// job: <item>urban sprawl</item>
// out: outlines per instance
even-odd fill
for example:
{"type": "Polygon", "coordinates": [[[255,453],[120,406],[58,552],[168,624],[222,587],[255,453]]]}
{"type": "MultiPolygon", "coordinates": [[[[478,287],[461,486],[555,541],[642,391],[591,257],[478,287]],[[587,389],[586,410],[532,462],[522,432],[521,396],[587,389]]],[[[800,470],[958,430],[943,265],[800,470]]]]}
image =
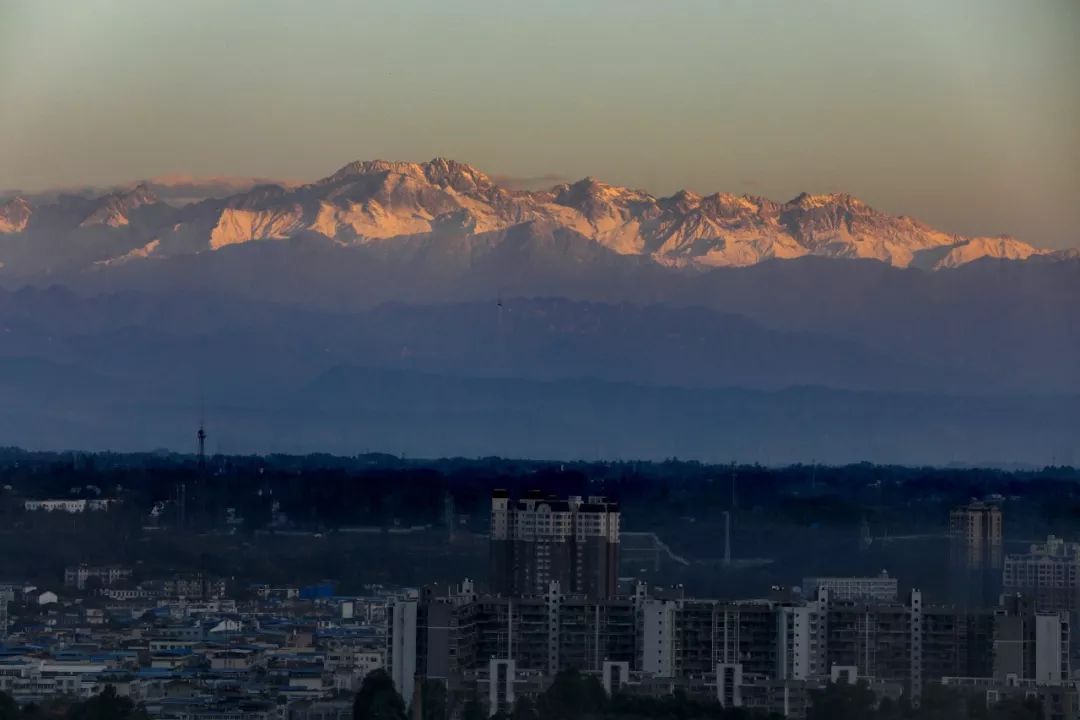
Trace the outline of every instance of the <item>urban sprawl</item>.
{"type": "MultiPolygon", "coordinates": [[[[571,669],[595,677],[609,694],[660,697],[678,692],[712,702],[806,718],[813,692],[831,683],[864,683],[877,697],[917,704],[931,685],[957,686],[991,704],[1008,697],[1037,697],[1048,720],[1080,718],[1080,684],[1070,664],[1076,642],[1070,630],[1080,606],[1080,545],[1050,537],[1021,554],[1003,554],[1001,508],[993,500],[956,507],[949,516],[951,574],[958,593],[946,604],[915,589],[901,593],[894,576],[796,578],[790,587],[763,587],[760,596],[736,600],[696,597],[687,587],[656,587],[637,578],[619,578],[620,514],[617,504],[600,497],[550,497],[535,491],[519,498],[498,490],[491,495],[490,577],[416,589],[373,585],[360,594],[340,595],[332,581],[303,586],[243,585],[204,573],[136,580],[131,567],[78,565],[66,568],[63,587],[38,587],[9,579],[0,584],[0,689],[22,706],[60,696],[87,699],[110,687],[156,718],[203,720],[250,718],[306,720],[353,717],[353,698],[368,674],[382,669],[415,712],[423,686],[436,681],[449,697],[477,702],[487,717],[543,693],[559,672],[571,669]]],[[[62,513],[110,512],[108,502],[28,500],[24,511],[62,513]]]]}

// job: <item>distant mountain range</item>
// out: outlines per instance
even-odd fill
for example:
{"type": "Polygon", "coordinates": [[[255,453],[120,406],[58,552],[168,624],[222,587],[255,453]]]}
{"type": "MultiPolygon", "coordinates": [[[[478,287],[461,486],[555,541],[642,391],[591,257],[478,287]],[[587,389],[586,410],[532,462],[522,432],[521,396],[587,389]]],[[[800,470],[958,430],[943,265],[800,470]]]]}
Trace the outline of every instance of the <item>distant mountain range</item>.
{"type": "Polygon", "coordinates": [[[676,194],[665,199],[588,179],[539,191],[508,190],[468,165],[437,159],[427,163],[358,162],[312,184],[262,184],[243,178],[163,179],[101,195],[86,192],[8,198],[0,212],[0,445],[134,449],[159,445],[190,450],[192,427],[204,405],[217,448],[237,452],[382,450],[418,454],[516,454],[537,457],[696,457],[707,460],[1029,464],[1080,461],[1080,266],[1076,253],[1040,251],[1010,238],[967,238],[941,232],[909,218],[888,216],[847,195],[802,195],[784,204],[749,196],[676,194]]]}
{"type": "Polygon", "coordinates": [[[0,260],[6,273],[20,276],[78,272],[202,253],[251,242],[319,238],[341,246],[377,246],[380,253],[408,258],[434,254],[453,267],[474,264],[525,234],[540,237],[556,236],[576,248],[570,261],[583,262],[598,250],[678,268],[744,267],[766,260],[813,256],[877,260],[894,266],[930,269],[952,268],[982,259],[1070,258],[1076,253],[1044,251],[1009,237],[966,237],[940,231],[909,217],[887,216],[848,194],[802,195],[782,204],[762,197],[721,193],[704,196],[685,191],[663,198],[589,178],[539,191],[509,190],[468,164],[436,158],[426,163],[374,161],[350,163],[326,178],[310,184],[265,184],[178,207],[161,199],[147,183],[97,197],[61,195],[39,204],[18,195],[0,205],[0,260]]]}

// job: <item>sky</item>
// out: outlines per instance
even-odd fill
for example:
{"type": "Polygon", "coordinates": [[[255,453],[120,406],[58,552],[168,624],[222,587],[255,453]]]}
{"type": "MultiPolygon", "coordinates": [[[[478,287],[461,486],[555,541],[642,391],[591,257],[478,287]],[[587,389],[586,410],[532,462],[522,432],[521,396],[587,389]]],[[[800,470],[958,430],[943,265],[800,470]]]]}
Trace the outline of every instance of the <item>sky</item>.
{"type": "Polygon", "coordinates": [[[164,174],[237,175],[312,181],[355,159],[425,160],[439,155],[467,162],[495,176],[576,179],[587,175],[665,195],[681,188],[756,194],[783,201],[801,192],[849,192],[888,212],[913,215],[945,230],[967,234],[1007,233],[1043,247],[1080,247],[1080,4],[1074,0],[911,0],[887,3],[858,0],[550,0],[396,0],[390,1],[152,0],[0,0],[0,188],[32,191],[56,187],[115,184],[164,174]]]}

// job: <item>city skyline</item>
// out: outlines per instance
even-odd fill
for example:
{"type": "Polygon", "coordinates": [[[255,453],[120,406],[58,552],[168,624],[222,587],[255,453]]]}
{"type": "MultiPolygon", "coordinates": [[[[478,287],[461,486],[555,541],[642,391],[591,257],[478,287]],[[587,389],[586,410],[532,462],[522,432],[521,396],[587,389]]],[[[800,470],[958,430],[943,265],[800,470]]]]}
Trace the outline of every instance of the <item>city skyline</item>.
{"type": "Polygon", "coordinates": [[[1053,534],[1029,545],[1021,538],[1042,530],[1076,537],[1075,517],[1032,517],[1050,498],[1070,506],[1078,495],[1075,469],[996,474],[864,466],[774,469],[743,466],[737,534],[763,558],[717,558],[715,519],[737,506],[723,468],[673,461],[647,466],[559,465],[509,460],[410,462],[385,456],[350,458],[218,458],[104,454],[74,465],[63,478],[43,479],[41,469],[56,467],[55,456],[0,454],[0,511],[26,539],[51,537],[59,527],[84,539],[79,548],[48,538],[34,557],[0,553],[0,701],[22,718],[48,700],[77,718],[83,707],[111,703],[134,712],[107,717],[207,720],[242,716],[262,720],[375,720],[368,703],[391,701],[398,710],[386,719],[477,720],[502,713],[551,720],[569,717],[552,703],[576,687],[592,688],[581,719],[663,718],[656,707],[685,706],[716,720],[901,720],[1015,718],[1026,720],[1076,720],[1080,713],[1075,624],[1080,605],[1080,545],[1053,534]],[[955,559],[945,548],[989,540],[1010,552],[967,557],[996,578],[999,592],[966,605],[946,580],[955,559]],[[175,519],[163,490],[174,477],[215,477],[198,487],[202,511],[190,526],[175,519]],[[153,549],[207,542],[220,547],[220,560],[153,549]],[[605,561],[589,555],[599,537],[615,542],[605,561]],[[829,710],[834,695],[856,704],[848,715],[829,710]],[[338,486],[332,498],[289,488],[338,486]],[[143,536],[133,549],[113,539],[134,532],[143,536]],[[651,545],[616,550],[623,539],[647,539],[651,545]],[[223,513],[205,512],[228,496],[235,505],[223,513]],[[813,502],[792,514],[800,496],[813,502]]]}

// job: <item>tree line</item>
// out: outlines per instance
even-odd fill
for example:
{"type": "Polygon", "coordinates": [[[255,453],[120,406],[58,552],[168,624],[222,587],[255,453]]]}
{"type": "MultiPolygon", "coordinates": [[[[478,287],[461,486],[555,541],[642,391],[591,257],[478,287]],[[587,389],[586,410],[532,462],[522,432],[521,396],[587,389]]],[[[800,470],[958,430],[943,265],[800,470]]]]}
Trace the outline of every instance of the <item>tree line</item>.
{"type": "MultiPolygon", "coordinates": [[[[548,689],[535,700],[520,696],[509,710],[496,712],[492,720],[784,720],[782,715],[743,708],[726,708],[716,701],[692,697],[680,692],[661,697],[639,696],[617,693],[609,697],[597,678],[571,669],[559,672],[548,689]]],[[[833,684],[811,692],[811,704],[806,720],[1046,720],[1038,699],[1011,697],[989,707],[980,697],[938,685],[928,685],[917,709],[904,700],[878,699],[867,685],[833,684]]],[[[107,685],[103,692],[82,702],[58,698],[20,708],[10,696],[0,690],[0,720],[147,720],[146,710],[107,685]]],[[[380,669],[368,673],[355,697],[353,707],[353,720],[408,720],[407,707],[387,671],[380,669]]],[[[418,699],[421,704],[420,720],[445,720],[455,716],[463,720],[490,720],[478,696],[468,697],[462,702],[448,697],[444,683],[430,680],[421,683],[418,699]]]]}
{"type": "Polygon", "coordinates": [[[128,698],[120,696],[112,685],[107,685],[102,692],[84,701],[77,701],[67,697],[58,697],[49,699],[41,703],[31,703],[20,708],[10,695],[0,691],[0,720],[150,720],[145,709],[128,698]]]}
{"type": "MultiPolygon", "coordinates": [[[[747,708],[726,708],[717,701],[693,697],[681,692],[659,697],[615,693],[610,698],[597,678],[570,669],[559,672],[549,688],[535,700],[527,697],[519,697],[510,709],[498,711],[491,720],[783,720],[783,715],[747,708]]],[[[865,682],[855,685],[830,683],[822,689],[811,691],[808,720],[1045,720],[1039,700],[1032,698],[1006,698],[990,707],[979,694],[973,695],[939,685],[928,685],[917,709],[905,700],[878,699],[865,682]]],[[[394,687],[392,680],[384,670],[375,670],[366,677],[355,699],[353,720],[407,720],[406,704],[394,687]]],[[[420,685],[421,720],[446,720],[450,717],[459,717],[463,720],[488,720],[487,712],[477,696],[459,702],[448,699],[444,683],[430,680],[420,685]]]]}

